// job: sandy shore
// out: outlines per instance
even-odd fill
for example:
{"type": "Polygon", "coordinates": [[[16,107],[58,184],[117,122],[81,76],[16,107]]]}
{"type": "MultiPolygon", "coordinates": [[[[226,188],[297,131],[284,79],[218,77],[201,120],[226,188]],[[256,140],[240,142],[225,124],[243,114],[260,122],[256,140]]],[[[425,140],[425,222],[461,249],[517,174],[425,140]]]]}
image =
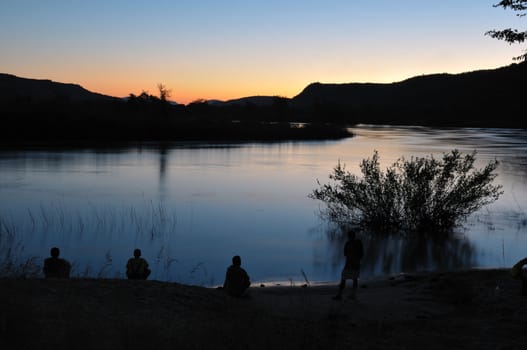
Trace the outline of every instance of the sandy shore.
{"type": "Polygon", "coordinates": [[[362,281],[357,300],[333,301],[337,285],[262,287],[250,287],[250,297],[239,299],[226,296],[222,290],[151,281],[75,279],[69,280],[0,280],[0,349],[247,349],[522,349],[527,348],[527,297],[520,296],[520,282],[511,278],[508,270],[474,270],[457,272],[404,275],[362,281]]]}

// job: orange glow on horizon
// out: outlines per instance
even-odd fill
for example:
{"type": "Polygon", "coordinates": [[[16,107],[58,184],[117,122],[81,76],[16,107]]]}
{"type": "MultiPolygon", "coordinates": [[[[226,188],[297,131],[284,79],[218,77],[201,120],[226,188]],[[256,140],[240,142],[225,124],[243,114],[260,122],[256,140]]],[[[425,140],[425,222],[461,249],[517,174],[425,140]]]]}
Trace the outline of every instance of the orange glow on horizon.
{"type": "MultiPolygon", "coordinates": [[[[171,91],[170,100],[183,104],[188,104],[199,99],[224,101],[252,96],[278,96],[291,98],[302,92],[305,87],[314,82],[329,83],[391,83],[407,79],[417,75],[430,74],[419,70],[411,71],[404,75],[405,71],[401,70],[396,72],[386,72],[381,76],[375,77],[375,72],[369,72],[371,77],[355,75],[355,78],[343,79],[332,78],[320,79],[315,78],[308,80],[299,78],[297,83],[291,82],[289,86],[277,81],[276,87],[268,82],[261,82],[261,87],[256,87],[254,81],[251,86],[230,84],[221,85],[221,83],[213,82],[207,85],[191,84],[187,87],[173,83],[169,80],[157,79],[140,79],[136,81],[132,79],[116,80],[110,79],[106,81],[99,79],[92,80],[88,78],[80,79],[59,77],[45,78],[58,82],[77,84],[92,92],[117,97],[128,97],[131,93],[138,95],[143,91],[156,96],[158,95],[157,83],[162,83],[171,91]]],[[[443,70],[433,73],[461,73],[443,70]]],[[[34,78],[30,76],[22,76],[28,78],[34,78]]]]}
{"type": "Polygon", "coordinates": [[[78,84],[90,91],[117,97],[144,92],[157,95],[157,84],[161,83],[171,90],[171,100],[186,104],[199,99],[229,100],[256,95],[294,97],[312,82],[331,83],[391,83],[426,74],[453,73],[495,68],[512,63],[511,58],[521,54],[523,46],[511,45],[485,36],[485,32],[494,28],[520,27],[524,24],[513,13],[496,10],[491,3],[469,0],[455,6],[436,2],[404,2],[395,4],[389,1],[364,2],[340,1],[328,7],[326,3],[297,1],[260,4],[246,3],[193,2],[164,2],[158,6],[125,6],[109,1],[76,2],[57,0],[55,6],[29,6],[25,1],[5,0],[0,2],[0,45],[3,49],[0,61],[1,72],[34,79],[50,79],[57,82],[78,84]]]}
{"type": "Polygon", "coordinates": [[[199,99],[224,101],[252,96],[279,96],[291,98],[302,92],[312,82],[331,83],[391,83],[426,74],[445,73],[455,74],[474,70],[498,68],[512,63],[508,52],[502,52],[493,57],[477,57],[469,61],[444,60],[424,61],[417,59],[408,59],[400,62],[390,61],[390,64],[383,64],[382,57],[371,57],[366,64],[354,64],[335,66],[311,63],[303,66],[287,64],[269,67],[255,71],[245,70],[227,69],[223,71],[214,69],[178,70],[176,66],[164,67],[150,71],[137,66],[122,64],[116,67],[87,66],[84,70],[77,70],[67,67],[54,65],[43,69],[37,66],[8,73],[26,78],[41,79],[50,79],[56,82],[77,84],[90,91],[115,97],[125,97],[132,93],[138,95],[143,91],[158,96],[157,83],[163,83],[171,92],[170,100],[183,104],[188,104],[199,99]]]}
{"type": "Polygon", "coordinates": [[[269,88],[255,89],[248,89],[244,86],[223,88],[219,88],[216,86],[205,86],[192,89],[176,88],[168,82],[164,81],[145,85],[138,83],[130,83],[121,85],[115,84],[102,84],[98,82],[93,83],[89,82],[84,83],[75,82],[75,83],[92,92],[98,93],[115,97],[125,97],[130,95],[130,93],[137,95],[144,91],[152,95],[158,96],[157,84],[162,82],[170,91],[170,100],[183,104],[188,104],[200,99],[211,100],[219,100],[224,101],[252,96],[278,96],[292,98],[301,92],[307,84],[299,88],[295,87],[289,88],[283,86],[278,89],[269,88]]]}

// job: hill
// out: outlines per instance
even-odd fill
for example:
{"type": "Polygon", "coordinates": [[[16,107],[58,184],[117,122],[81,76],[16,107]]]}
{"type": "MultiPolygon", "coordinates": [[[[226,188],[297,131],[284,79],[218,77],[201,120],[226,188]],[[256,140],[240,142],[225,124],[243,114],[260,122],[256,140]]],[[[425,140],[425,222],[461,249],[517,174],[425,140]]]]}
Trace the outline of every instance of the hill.
{"type": "Polygon", "coordinates": [[[457,74],[434,74],[415,77],[399,82],[385,84],[367,83],[330,84],[312,83],[291,100],[291,108],[312,114],[313,118],[340,121],[353,124],[358,123],[366,123],[463,126],[492,126],[527,127],[527,125],[521,116],[525,107],[527,68],[527,62],[489,70],[481,70],[457,74]]]}
{"type": "Polygon", "coordinates": [[[76,84],[67,84],[44,80],[22,78],[7,74],[0,74],[0,122],[3,128],[10,131],[0,142],[12,144],[42,142],[75,143],[82,139],[84,143],[123,141],[179,141],[183,140],[222,141],[267,141],[290,140],[335,139],[351,136],[346,126],[360,124],[484,127],[500,127],[527,128],[527,122],[524,117],[527,70],[527,61],[495,69],[474,71],[458,74],[436,74],[419,76],[388,84],[372,83],[324,84],[314,82],[292,99],[274,96],[253,96],[227,101],[198,101],[185,105],[179,105],[145,93],[123,99],[91,92],[76,84]]]}
{"type": "Polygon", "coordinates": [[[140,141],[165,142],[189,140],[212,141],[271,141],[294,140],[331,139],[350,137],[349,131],[340,126],[326,125],[310,125],[300,128],[295,126],[281,113],[286,110],[288,101],[275,98],[257,97],[242,99],[225,104],[221,107],[198,101],[187,106],[178,104],[144,93],[137,96],[132,94],[126,99],[117,98],[91,92],[78,85],[59,83],[48,80],[41,80],[22,78],[7,74],[0,74],[0,125],[9,132],[0,140],[0,144],[17,146],[22,145],[57,145],[70,146],[105,145],[140,141]],[[271,107],[268,101],[272,101],[271,107]]]}
{"type": "Polygon", "coordinates": [[[206,101],[211,105],[222,107],[237,106],[241,106],[245,107],[248,106],[265,107],[272,106],[278,100],[284,99],[289,101],[289,99],[276,96],[251,96],[245,97],[225,101],[213,100],[206,101]]]}
{"type": "Polygon", "coordinates": [[[116,98],[88,91],[79,85],[54,82],[50,80],[42,80],[23,78],[8,74],[0,73],[0,100],[26,100],[37,101],[63,99],[74,101],[84,101],[107,100],[115,99],[116,98]]]}

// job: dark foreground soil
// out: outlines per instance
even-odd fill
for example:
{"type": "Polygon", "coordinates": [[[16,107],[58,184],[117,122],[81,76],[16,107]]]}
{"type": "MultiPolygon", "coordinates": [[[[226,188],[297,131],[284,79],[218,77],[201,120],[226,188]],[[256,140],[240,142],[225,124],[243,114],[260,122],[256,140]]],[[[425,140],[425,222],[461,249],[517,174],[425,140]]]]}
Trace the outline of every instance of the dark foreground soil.
{"type": "Polygon", "coordinates": [[[22,280],[0,279],[0,349],[324,349],[527,349],[527,297],[520,296],[520,283],[510,278],[508,270],[477,270],[459,272],[406,275],[362,282],[357,299],[331,300],[337,286],[330,285],[299,287],[251,287],[249,297],[241,299],[226,296],[222,290],[151,281],[140,281],[93,279],[51,280],[34,279],[22,280]]]}

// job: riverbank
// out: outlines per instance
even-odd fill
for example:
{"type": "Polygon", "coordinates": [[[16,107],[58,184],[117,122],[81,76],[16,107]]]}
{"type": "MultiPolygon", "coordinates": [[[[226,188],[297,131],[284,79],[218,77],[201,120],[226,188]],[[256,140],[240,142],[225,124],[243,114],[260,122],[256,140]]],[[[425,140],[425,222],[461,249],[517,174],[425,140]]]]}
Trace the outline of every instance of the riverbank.
{"type": "Polygon", "coordinates": [[[333,301],[336,285],[251,287],[249,298],[239,299],[226,296],[222,290],[153,281],[140,281],[93,279],[52,280],[32,279],[22,280],[0,279],[0,348],[107,349],[311,349],[521,349],[527,342],[527,297],[520,296],[519,282],[511,278],[508,270],[472,270],[459,272],[406,275],[362,281],[357,300],[333,301]]]}

